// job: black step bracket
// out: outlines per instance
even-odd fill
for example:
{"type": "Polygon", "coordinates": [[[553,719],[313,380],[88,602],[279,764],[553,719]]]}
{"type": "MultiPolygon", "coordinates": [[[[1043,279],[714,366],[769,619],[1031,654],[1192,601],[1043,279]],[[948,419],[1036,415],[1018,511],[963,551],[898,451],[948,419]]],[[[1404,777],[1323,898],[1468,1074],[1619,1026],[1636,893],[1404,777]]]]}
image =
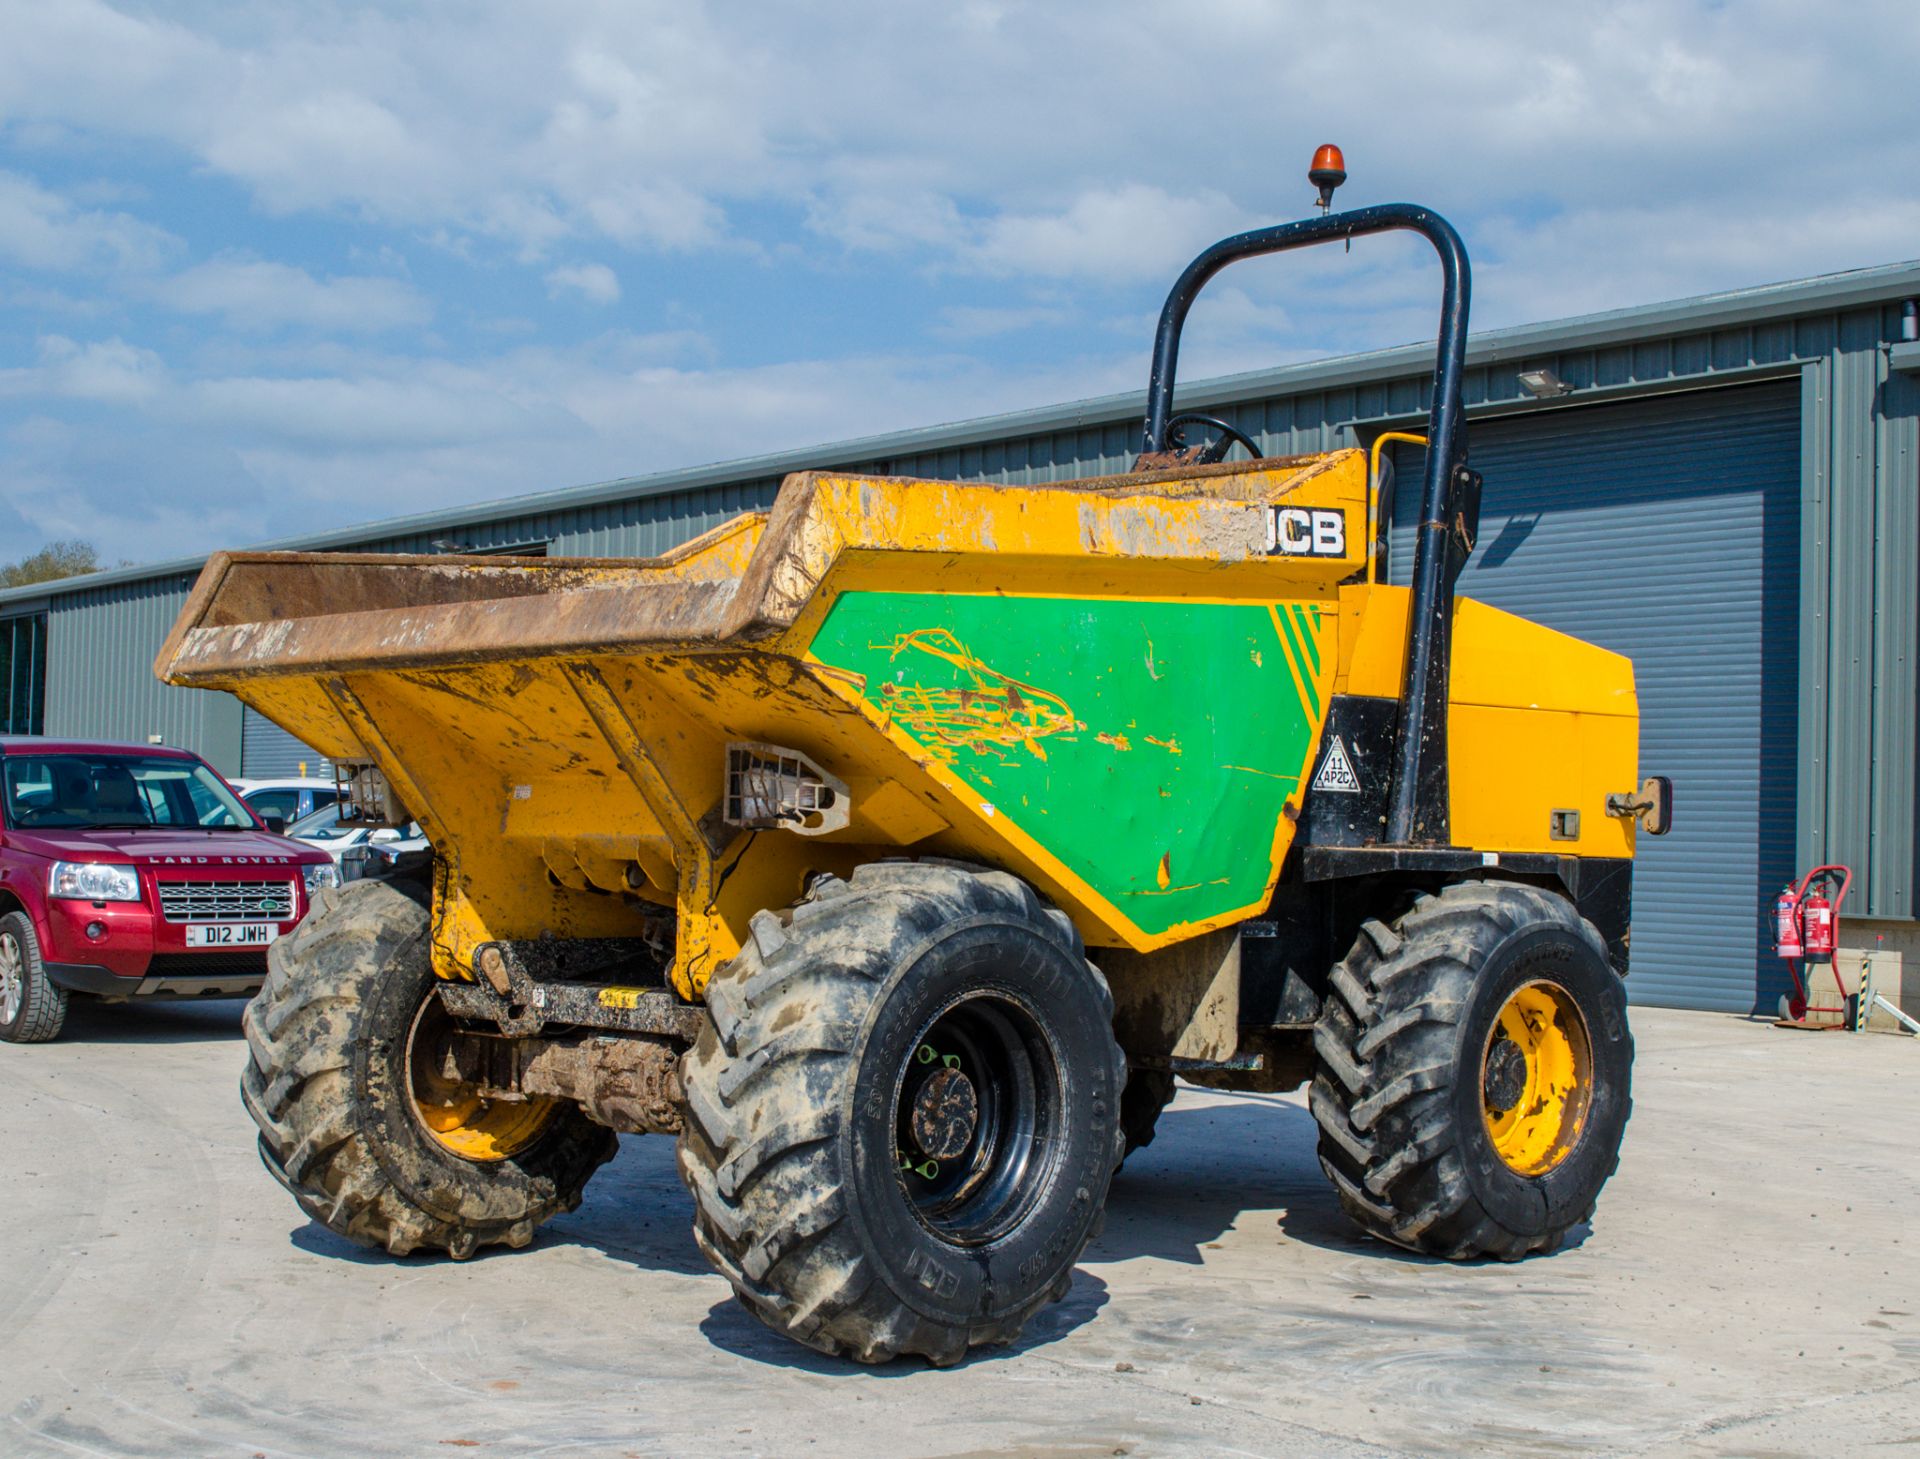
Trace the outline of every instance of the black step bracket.
{"type": "MultiPolygon", "coordinates": [[[[515,1038],[535,1035],[551,1024],[662,1036],[692,1044],[705,1020],[702,1008],[681,1001],[673,992],[657,984],[639,986],[600,982],[536,979],[528,969],[523,944],[496,941],[476,950],[475,962],[504,975],[508,988],[502,993],[483,983],[444,982],[439,989],[443,1006],[455,1017],[497,1023],[502,1033],[515,1038]]],[[[653,966],[631,963],[607,969],[614,977],[624,972],[657,977],[653,966]]]]}
{"type": "Polygon", "coordinates": [[[533,984],[528,1004],[512,1002],[480,984],[446,982],[439,988],[443,1006],[456,1017],[498,1024],[502,1032],[515,1038],[536,1035],[550,1024],[670,1037],[691,1045],[705,1020],[701,1008],[681,1002],[667,990],[578,983],[533,984]]]}

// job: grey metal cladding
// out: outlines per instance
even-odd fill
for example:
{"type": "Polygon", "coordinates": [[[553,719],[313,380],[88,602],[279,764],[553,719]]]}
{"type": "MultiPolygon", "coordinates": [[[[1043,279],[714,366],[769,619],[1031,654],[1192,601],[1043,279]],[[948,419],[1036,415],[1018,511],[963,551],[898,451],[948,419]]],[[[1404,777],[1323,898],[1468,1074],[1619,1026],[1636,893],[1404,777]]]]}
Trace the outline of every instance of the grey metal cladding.
{"type": "Polygon", "coordinates": [[[250,778],[287,778],[305,775],[324,778],[331,774],[331,764],[316,751],[250,707],[243,707],[242,725],[241,775],[250,778]]]}
{"type": "MultiPolygon", "coordinates": [[[[1471,432],[1471,459],[1486,479],[1480,542],[1460,581],[1460,592],[1632,657],[1640,703],[1642,772],[1667,774],[1675,781],[1675,826],[1666,838],[1640,838],[1635,872],[1630,997],[1639,1003],[1743,1012],[1771,1007],[1786,983],[1762,935],[1762,903],[1793,868],[1799,517],[1799,390],[1789,381],[1479,423],[1471,432]]],[[[1413,492],[1396,500],[1391,566],[1404,576],[1413,492]]],[[[1419,480],[1409,463],[1399,470],[1400,481],[1419,480]]]]}
{"type": "Polygon", "coordinates": [[[48,622],[46,730],[49,734],[147,743],[155,735],[166,744],[195,749],[225,775],[240,773],[241,705],[228,695],[171,687],[158,682],[152,671],[153,660],[183,605],[194,578],[190,575],[121,582],[55,598],[48,622]]]}

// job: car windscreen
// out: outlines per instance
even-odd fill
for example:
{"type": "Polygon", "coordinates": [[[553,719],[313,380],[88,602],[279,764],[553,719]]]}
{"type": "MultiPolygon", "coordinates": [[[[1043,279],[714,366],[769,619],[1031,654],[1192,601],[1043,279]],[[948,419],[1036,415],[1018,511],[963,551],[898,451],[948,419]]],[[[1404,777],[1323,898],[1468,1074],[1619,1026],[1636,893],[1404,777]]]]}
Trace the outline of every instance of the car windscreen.
{"type": "Polygon", "coordinates": [[[311,812],[289,826],[285,834],[290,837],[318,841],[326,841],[349,838],[365,829],[364,823],[356,821],[341,821],[341,807],[337,804],[327,804],[311,812]]]}
{"type": "Polygon", "coordinates": [[[14,829],[131,829],[163,827],[239,830],[254,829],[255,821],[205,764],[178,758],[72,753],[43,755],[8,755],[4,761],[4,800],[7,825],[14,829]]]}

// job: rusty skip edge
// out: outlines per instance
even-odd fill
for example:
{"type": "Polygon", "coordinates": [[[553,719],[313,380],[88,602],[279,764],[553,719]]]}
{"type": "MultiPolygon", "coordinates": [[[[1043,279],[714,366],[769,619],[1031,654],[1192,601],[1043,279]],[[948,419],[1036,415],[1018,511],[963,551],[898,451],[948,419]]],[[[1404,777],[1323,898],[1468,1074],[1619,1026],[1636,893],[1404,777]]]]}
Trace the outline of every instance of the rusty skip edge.
{"type": "MultiPolygon", "coordinates": [[[[660,557],[645,559],[510,559],[479,557],[221,552],[211,557],[154,663],[157,677],[176,685],[221,688],[244,680],[388,667],[422,667],[643,648],[649,651],[766,639],[790,626],[843,550],[889,547],[887,541],[851,539],[831,514],[815,510],[821,482],[863,479],[801,472],[787,479],[770,514],[746,513],[660,557]],[[744,564],[713,550],[743,533],[755,536],[744,564]]],[[[1251,475],[1268,483],[1259,500],[1290,493],[1348,452],[1328,456],[1245,463],[1020,488],[1098,497],[1137,508],[1110,521],[1117,556],[1144,555],[1151,526],[1183,486],[1251,475]]],[[[1206,507],[1218,527],[1168,555],[1206,555],[1206,540],[1218,540],[1221,555],[1245,555],[1249,498],[1209,497],[1203,492],[1179,498],[1206,507]]],[[[994,493],[1008,488],[887,478],[887,485],[994,493]]]]}
{"type": "Polygon", "coordinates": [[[768,521],[766,513],[745,513],[662,556],[648,559],[554,559],[363,554],[218,552],[209,559],[155,659],[154,672],[164,683],[221,688],[237,679],[399,663],[474,662],[513,656],[516,647],[544,653],[590,648],[609,642],[618,622],[637,613],[636,641],[710,638],[738,580],[681,576],[683,568],[728,538],[756,531],[768,521]]]}
{"type": "Polygon", "coordinates": [[[815,580],[803,571],[804,591],[779,591],[795,574],[781,559],[799,548],[800,528],[816,490],[810,473],[788,480],[771,514],[746,513],[660,557],[648,559],[518,559],[329,554],[217,553],[210,559],[155,661],[155,676],[171,684],[218,688],[252,677],[279,677],[376,667],[413,667],[611,649],[630,644],[654,647],[770,636],[792,622],[815,580]],[[741,576],[702,581],[679,573],[726,538],[766,527],[741,576]]]}

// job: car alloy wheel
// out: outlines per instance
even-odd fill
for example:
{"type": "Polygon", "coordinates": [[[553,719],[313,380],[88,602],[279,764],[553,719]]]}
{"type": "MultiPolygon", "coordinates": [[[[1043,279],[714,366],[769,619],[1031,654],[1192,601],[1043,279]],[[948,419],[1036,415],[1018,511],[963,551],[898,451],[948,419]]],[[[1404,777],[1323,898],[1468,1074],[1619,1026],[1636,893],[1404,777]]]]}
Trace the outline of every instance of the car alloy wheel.
{"type": "Polygon", "coordinates": [[[0,1024],[11,1025],[19,1016],[25,994],[25,979],[23,958],[17,938],[10,932],[0,932],[0,1024]]]}

